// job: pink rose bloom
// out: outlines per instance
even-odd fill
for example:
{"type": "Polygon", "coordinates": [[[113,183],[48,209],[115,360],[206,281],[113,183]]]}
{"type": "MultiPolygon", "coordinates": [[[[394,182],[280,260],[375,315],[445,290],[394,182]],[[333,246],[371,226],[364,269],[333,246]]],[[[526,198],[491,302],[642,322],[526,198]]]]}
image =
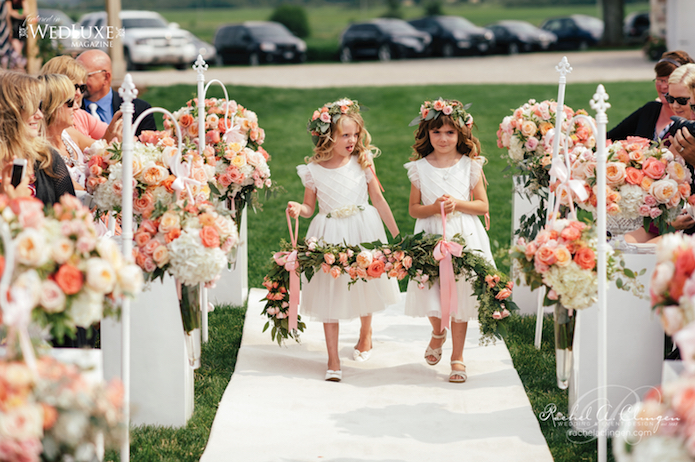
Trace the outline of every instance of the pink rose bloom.
{"type": "Polygon", "coordinates": [[[221,247],[221,249],[225,254],[229,252],[236,243],[236,239],[232,238],[233,237],[228,237],[225,241],[221,247]]]}
{"type": "Polygon", "coordinates": [[[403,259],[403,265],[405,269],[407,269],[411,268],[412,264],[412,257],[410,256],[405,256],[403,259]]]}
{"type": "Polygon", "coordinates": [[[89,167],[89,174],[92,176],[98,176],[102,174],[103,169],[98,165],[93,165],[89,167]]]}
{"type": "Polygon", "coordinates": [[[529,151],[535,151],[539,144],[539,140],[534,136],[530,136],[532,137],[529,137],[524,146],[529,151]]]}
{"type": "Polygon", "coordinates": [[[498,311],[494,311],[492,317],[496,320],[501,320],[502,318],[502,316],[500,312],[498,311]]]}
{"type": "Polygon", "coordinates": [[[24,227],[37,228],[41,227],[44,221],[43,204],[40,200],[33,198],[24,198],[11,201],[10,206],[14,213],[18,215],[19,223],[24,227]]]}
{"type": "Polygon", "coordinates": [[[320,120],[325,123],[330,123],[331,121],[331,116],[326,112],[325,112],[320,115],[320,120]]]}
{"type": "Polygon", "coordinates": [[[148,241],[140,250],[144,255],[148,256],[152,256],[156,249],[162,245],[161,243],[154,239],[148,241]]]}
{"type": "Polygon", "coordinates": [[[606,179],[608,186],[614,186],[619,185],[623,183],[626,177],[625,164],[618,162],[608,162],[606,166],[606,179]]]}
{"type": "Polygon", "coordinates": [[[657,180],[661,178],[664,174],[665,170],[665,165],[660,161],[653,157],[649,157],[643,162],[642,166],[642,170],[645,175],[650,178],[657,180]]]}
{"type": "Polygon", "coordinates": [[[672,336],[684,327],[685,323],[682,310],[677,306],[668,306],[661,309],[661,320],[664,330],[667,334],[672,336]]]}
{"type": "Polygon", "coordinates": [[[535,253],[536,253],[538,248],[535,242],[531,242],[526,246],[524,254],[526,258],[528,262],[529,261],[534,258],[535,253]]]}
{"type": "Polygon", "coordinates": [[[343,252],[340,252],[339,255],[339,261],[342,265],[346,265],[348,260],[348,258],[347,253],[343,252]]]}
{"type": "Polygon", "coordinates": [[[137,231],[134,236],[134,240],[137,246],[139,247],[143,247],[151,240],[151,236],[149,233],[141,231],[137,231]]]}
{"type": "Polygon", "coordinates": [[[560,237],[568,241],[574,241],[580,238],[581,236],[581,230],[578,229],[574,227],[568,226],[560,232],[560,237]]]}
{"type": "Polygon", "coordinates": [[[335,279],[336,279],[341,275],[342,271],[340,267],[338,266],[332,266],[330,270],[330,275],[335,279]]]}
{"type": "Polygon", "coordinates": [[[315,120],[320,117],[320,115],[319,111],[314,111],[313,115],[312,116],[312,121],[315,120]]]}
{"type": "Polygon", "coordinates": [[[493,276],[488,274],[485,278],[485,282],[489,285],[487,286],[491,288],[495,287],[496,283],[494,281],[493,276]]]}
{"type": "Polygon", "coordinates": [[[534,270],[539,273],[543,273],[548,271],[549,270],[549,266],[542,263],[536,259],[534,259],[534,270]]]}
{"type": "Polygon", "coordinates": [[[446,115],[450,115],[453,111],[453,108],[450,106],[444,106],[442,110],[442,113],[446,115]]]}
{"type": "Polygon", "coordinates": [[[553,300],[558,300],[558,294],[554,291],[556,290],[551,289],[548,293],[547,295],[548,299],[553,300]]]}
{"type": "Polygon", "coordinates": [[[325,262],[321,264],[322,271],[327,274],[330,272],[331,268],[331,266],[325,262]]]}
{"type": "Polygon", "coordinates": [[[644,204],[650,207],[652,207],[656,206],[658,202],[657,201],[652,195],[645,195],[643,199],[644,204]]]}
{"type": "Polygon", "coordinates": [[[502,317],[503,319],[507,317],[511,314],[509,310],[505,308],[502,312],[502,317]]]}
{"type": "Polygon", "coordinates": [[[213,130],[206,132],[206,143],[215,144],[219,143],[220,141],[220,132],[217,130],[213,130]]]}
{"type": "Polygon", "coordinates": [[[245,176],[244,174],[240,172],[238,168],[233,167],[233,168],[228,169],[226,172],[230,177],[233,183],[238,184],[242,184],[240,183],[244,181],[245,176]]]}
{"type": "Polygon", "coordinates": [[[334,255],[331,253],[325,253],[324,256],[324,261],[329,265],[333,265],[333,264],[335,261],[336,260],[334,255]]]}
{"type": "Polygon", "coordinates": [[[433,104],[433,108],[438,111],[440,111],[442,110],[444,106],[444,102],[440,100],[436,100],[433,104]]]}
{"type": "Polygon", "coordinates": [[[227,172],[225,172],[218,176],[217,181],[219,185],[223,188],[227,188],[228,187],[233,183],[232,178],[232,176],[227,172]]]}
{"type": "Polygon", "coordinates": [[[639,215],[643,217],[645,217],[650,216],[650,212],[651,208],[649,205],[643,204],[639,207],[638,211],[639,215]]]}
{"type": "Polygon", "coordinates": [[[494,297],[499,300],[503,300],[511,296],[512,292],[510,289],[506,288],[502,290],[494,297]]]}
{"type": "Polygon", "coordinates": [[[655,207],[650,210],[650,216],[653,220],[654,219],[658,217],[663,213],[662,210],[656,207],[655,207]]]}

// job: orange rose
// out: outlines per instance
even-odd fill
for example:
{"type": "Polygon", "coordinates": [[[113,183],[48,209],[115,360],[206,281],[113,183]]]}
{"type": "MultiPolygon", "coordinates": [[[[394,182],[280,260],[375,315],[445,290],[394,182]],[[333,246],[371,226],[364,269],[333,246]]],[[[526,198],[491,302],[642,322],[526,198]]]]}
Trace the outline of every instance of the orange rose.
{"type": "Polygon", "coordinates": [[[646,176],[656,180],[661,178],[664,174],[665,170],[665,165],[657,159],[652,157],[646,159],[643,163],[642,168],[643,172],[646,176]]]}
{"type": "Polygon", "coordinates": [[[559,236],[568,241],[573,241],[579,239],[581,236],[581,230],[578,229],[574,227],[568,226],[562,230],[561,235],[559,236]]]}
{"type": "Polygon", "coordinates": [[[189,114],[185,114],[180,117],[179,122],[180,127],[183,128],[189,127],[192,123],[193,124],[194,120],[193,116],[189,114]]]}
{"type": "Polygon", "coordinates": [[[625,179],[627,183],[634,185],[641,185],[644,175],[640,170],[633,167],[628,167],[626,170],[626,177],[625,179]]]}
{"type": "Polygon", "coordinates": [[[539,126],[539,128],[541,135],[545,136],[550,129],[554,128],[554,125],[548,122],[541,122],[539,126]]]}
{"type": "Polygon", "coordinates": [[[64,293],[68,295],[73,295],[79,292],[83,285],[83,275],[80,270],[73,266],[68,264],[63,264],[59,269],[54,276],[55,281],[64,293]]]}
{"type": "Polygon", "coordinates": [[[200,231],[199,235],[204,246],[210,248],[215,248],[219,247],[220,243],[219,235],[216,229],[212,226],[204,226],[200,231]]]}
{"type": "Polygon", "coordinates": [[[686,183],[680,183],[678,187],[678,191],[679,191],[681,197],[686,198],[690,197],[691,189],[690,184],[686,183]]]}
{"type": "Polygon", "coordinates": [[[647,177],[645,176],[642,180],[641,185],[640,183],[641,188],[645,191],[649,191],[654,181],[654,180],[649,177],[647,177]]]}
{"type": "Polygon", "coordinates": [[[55,407],[49,405],[45,403],[41,403],[43,410],[43,429],[48,430],[52,428],[56,422],[58,417],[58,413],[55,407]]]}
{"type": "Polygon", "coordinates": [[[556,258],[554,250],[546,246],[543,246],[536,251],[535,259],[542,264],[549,266],[556,262],[556,258]]]}
{"type": "Polygon", "coordinates": [[[167,244],[180,237],[182,231],[178,228],[170,231],[165,237],[165,241],[167,244]]]}
{"type": "Polygon", "coordinates": [[[591,248],[583,247],[578,249],[574,256],[574,261],[579,267],[583,269],[590,270],[595,267],[595,256],[594,252],[591,248]]]}
{"type": "Polygon", "coordinates": [[[379,278],[384,273],[385,267],[384,263],[380,260],[374,260],[367,269],[367,276],[374,278],[379,278]]]}
{"type": "Polygon", "coordinates": [[[215,222],[215,219],[211,214],[207,213],[203,213],[198,216],[198,219],[202,226],[214,226],[215,222]]]}

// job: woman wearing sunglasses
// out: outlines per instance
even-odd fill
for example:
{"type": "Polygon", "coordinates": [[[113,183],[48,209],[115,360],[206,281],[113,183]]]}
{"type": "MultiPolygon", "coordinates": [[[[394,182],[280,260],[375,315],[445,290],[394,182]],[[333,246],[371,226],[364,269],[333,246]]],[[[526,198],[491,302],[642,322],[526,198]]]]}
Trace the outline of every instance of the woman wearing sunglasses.
{"type": "MultiPolygon", "coordinates": [[[[109,142],[115,138],[120,141],[122,138],[122,122],[120,110],[115,114],[111,124],[106,124],[86,111],[82,109],[78,109],[74,114],[74,127],[67,130],[71,137],[78,140],[81,138],[75,133],[78,132],[94,140],[103,139],[109,142]]],[[[77,107],[81,108],[82,100],[86,90],[86,86],[87,72],[84,67],[71,56],[64,55],[55,57],[46,62],[41,70],[41,74],[61,74],[67,76],[71,81],[74,86],[74,93],[77,107]]],[[[84,149],[88,146],[81,146],[84,149]]]]}
{"type": "Polygon", "coordinates": [[[74,115],[78,108],[75,97],[74,87],[70,80],[67,76],[58,74],[45,74],[38,77],[45,82],[45,90],[42,105],[43,119],[45,127],[45,136],[52,146],[58,151],[68,168],[77,195],[81,198],[85,195],[86,163],[80,144],[90,146],[95,141],[78,133],[79,138],[87,138],[80,143],[69,134],[68,129],[74,126],[74,115]]]}
{"type": "Polygon", "coordinates": [[[654,68],[656,76],[654,82],[658,98],[648,102],[625,119],[607,133],[607,138],[611,140],[623,140],[630,136],[638,136],[649,139],[656,140],[662,138],[665,129],[671,122],[670,117],[674,115],[665,97],[668,92],[670,74],[684,64],[693,63],[692,58],[684,51],[665,52],[654,68]]]}

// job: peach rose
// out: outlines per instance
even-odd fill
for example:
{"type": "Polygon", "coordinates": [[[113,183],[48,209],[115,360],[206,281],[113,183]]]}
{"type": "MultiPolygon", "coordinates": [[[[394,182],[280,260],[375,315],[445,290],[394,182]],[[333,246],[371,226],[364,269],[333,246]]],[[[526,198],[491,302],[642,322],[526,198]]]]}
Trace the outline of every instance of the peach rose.
{"type": "Polygon", "coordinates": [[[512,291],[508,288],[506,288],[502,290],[494,297],[499,300],[503,300],[507,298],[512,295],[512,291]]]}
{"type": "Polygon", "coordinates": [[[581,230],[575,227],[567,226],[561,232],[559,236],[568,241],[574,241],[580,238],[581,236],[581,230]]]}
{"type": "Polygon", "coordinates": [[[640,187],[645,191],[649,191],[654,180],[652,178],[645,176],[642,180],[640,187]]]}
{"type": "Polygon", "coordinates": [[[658,203],[665,204],[669,202],[678,192],[678,184],[674,180],[670,179],[665,179],[656,181],[652,184],[649,191],[652,196],[656,199],[658,203]]]}
{"type": "Polygon", "coordinates": [[[367,267],[367,273],[369,277],[375,278],[379,278],[384,273],[385,267],[384,263],[380,260],[375,260],[367,267]]]}
{"type": "Polygon", "coordinates": [[[618,185],[622,183],[626,176],[625,165],[619,162],[608,162],[606,165],[606,180],[608,185],[613,186],[618,185]]]}
{"type": "Polygon", "coordinates": [[[364,250],[359,253],[356,258],[358,266],[363,269],[365,269],[369,267],[369,266],[372,262],[372,254],[368,251],[364,250]]]}
{"type": "Polygon", "coordinates": [[[680,183],[684,182],[686,178],[686,171],[684,167],[680,163],[676,162],[672,162],[667,166],[666,170],[670,177],[672,179],[680,183]]]}
{"type": "Polygon", "coordinates": [[[627,167],[625,173],[626,174],[625,179],[626,182],[633,185],[641,185],[644,175],[641,170],[633,167],[627,167]]]}
{"type": "Polygon", "coordinates": [[[180,117],[178,122],[181,128],[185,128],[191,126],[189,125],[193,124],[194,120],[193,116],[189,114],[184,114],[180,117]]]}
{"type": "Polygon", "coordinates": [[[134,239],[135,242],[138,247],[143,247],[150,241],[152,236],[148,233],[140,230],[134,234],[134,239]]]}
{"type": "Polygon", "coordinates": [[[148,185],[157,185],[164,181],[169,175],[169,171],[164,167],[153,163],[149,163],[143,170],[141,176],[141,181],[148,185]]]}
{"type": "Polygon", "coordinates": [[[642,167],[643,173],[648,177],[657,180],[661,178],[664,174],[665,170],[665,166],[662,162],[657,159],[653,157],[649,157],[643,162],[642,167]]]}
{"type": "Polygon", "coordinates": [[[566,246],[562,245],[558,245],[554,250],[554,255],[556,260],[555,264],[561,267],[568,266],[572,260],[572,256],[566,246]]]}
{"type": "Polygon", "coordinates": [[[341,275],[342,271],[340,267],[338,266],[332,266],[330,269],[330,275],[335,279],[336,279],[341,275]]]}
{"type": "Polygon", "coordinates": [[[165,241],[167,244],[171,242],[180,237],[181,233],[181,229],[172,229],[165,237],[165,241]]]}
{"type": "Polygon", "coordinates": [[[83,275],[81,271],[75,267],[69,264],[63,264],[59,269],[54,276],[55,281],[64,293],[68,295],[73,295],[78,293],[82,288],[84,281],[83,275]]]}
{"type": "Polygon", "coordinates": [[[146,218],[148,218],[150,214],[154,209],[154,198],[151,192],[147,191],[138,198],[133,201],[133,210],[138,213],[143,215],[146,218]]]}
{"type": "Polygon", "coordinates": [[[540,263],[544,265],[549,266],[556,262],[556,257],[553,249],[547,246],[543,246],[538,249],[535,255],[535,260],[540,263]]]}
{"type": "Polygon", "coordinates": [[[202,243],[206,247],[211,248],[215,248],[219,247],[220,243],[219,235],[216,229],[212,226],[203,226],[199,233],[202,243]]]}
{"type": "Polygon", "coordinates": [[[526,120],[522,122],[520,130],[522,134],[526,137],[529,137],[535,135],[537,131],[537,127],[535,123],[534,122],[529,120],[526,120]]]}
{"type": "Polygon", "coordinates": [[[554,125],[548,122],[541,122],[539,126],[539,129],[542,136],[546,135],[549,130],[554,128],[554,125]]]}
{"type": "Polygon", "coordinates": [[[334,255],[331,253],[325,253],[324,256],[324,260],[327,264],[332,265],[335,261],[335,255],[334,255]]]}
{"type": "Polygon", "coordinates": [[[161,216],[158,228],[158,231],[164,234],[167,234],[174,229],[180,229],[180,218],[178,214],[168,211],[161,216]]]}
{"type": "Polygon", "coordinates": [[[167,246],[163,245],[158,246],[152,253],[152,259],[160,269],[169,262],[169,258],[167,246]]]}
{"type": "Polygon", "coordinates": [[[591,248],[585,247],[580,247],[576,252],[574,256],[574,260],[577,265],[581,268],[587,270],[592,270],[595,266],[595,256],[594,252],[591,248]]]}

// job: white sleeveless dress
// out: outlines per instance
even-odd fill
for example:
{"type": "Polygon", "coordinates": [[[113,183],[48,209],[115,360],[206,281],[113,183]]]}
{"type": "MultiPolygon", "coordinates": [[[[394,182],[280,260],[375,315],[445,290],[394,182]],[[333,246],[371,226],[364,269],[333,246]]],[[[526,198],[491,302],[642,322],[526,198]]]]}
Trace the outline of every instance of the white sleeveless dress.
{"type": "MultiPolygon", "coordinates": [[[[315,191],[318,199],[319,212],[313,219],[309,226],[307,237],[321,238],[328,243],[336,244],[345,243],[352,245],[379,240],[387,242],[384,226],[376,208],[370,205],[367,185],[372,177],[371,171],[362,169],[357,160],[357,156],[351,156],[347,165],[333,169],[327,169],[315,163],[297,166],[297,171],[305,187],[315,191]]],[[[337,279],[319,270],[308,283],[303,276],[300,306],[300,313],[315,321],[326,322],[337,322],[344,319],[352,319],[383,310],[388,305],[398,303],[399,289],[396,280],[388,279],[385,274],[380,278],[366,282],[360,281],[348,288],[349,275],[342,275],[337,279]]]]}
{"type": "MultiPolygon", "coordinates": [[[[476,162],[464,155],[459,162],[448,168],[438,168],[433,166],[424,158],[405,164],[411,183],[421,191],[421,204],[428,205],[435,203],[438,198],[445,194],[461,200],[470,200],[471,192],[482,176],[482,158],[476,162]]],[[[450,239],[456,234],[460,234],[465,238],[467,248],[479,250],[481,255],[494,265],[488,236],[479,218],[475,216],[459,212],[455,212],[447,216],[446,227],[446,237],[450,239]]],[[[419,317],[441,317],[440,290],[439,281],[430,288],[426,282],[424,289],[420,289],[416,281],[410,281],[407,290],[405,315],[419,317]]],[[[471,285],[464,277],[456,283],[458,298],[458,308],[452,311],[451,318],[458,322],[466,322],[471,319],[477,319],[478,300],[473,293],[471,285]]],[[[422,231],[433,234],[442,234],[442,220],[440,214],[416,220],[414,232],[416,234],[422,231]]]]}

